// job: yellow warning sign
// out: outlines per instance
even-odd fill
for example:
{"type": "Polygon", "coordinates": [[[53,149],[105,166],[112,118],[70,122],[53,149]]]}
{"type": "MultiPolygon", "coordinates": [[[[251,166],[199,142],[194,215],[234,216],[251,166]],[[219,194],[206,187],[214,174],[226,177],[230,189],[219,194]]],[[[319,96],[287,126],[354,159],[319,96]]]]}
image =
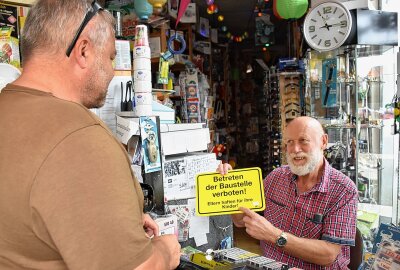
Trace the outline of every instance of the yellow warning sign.
{"type": "Polygon", "coordinates": [[[200,216],[208,216],[241,213],[238,209],[241,206],[257,211],[261,211],[265,209],[265,204],[263,182],[261,170],[260,168],[245,168],[247,169],[230,170],[227,175],[222,175],[219,173],[212,173],[198,174],[196,177],[196,213],[200,216]]]}

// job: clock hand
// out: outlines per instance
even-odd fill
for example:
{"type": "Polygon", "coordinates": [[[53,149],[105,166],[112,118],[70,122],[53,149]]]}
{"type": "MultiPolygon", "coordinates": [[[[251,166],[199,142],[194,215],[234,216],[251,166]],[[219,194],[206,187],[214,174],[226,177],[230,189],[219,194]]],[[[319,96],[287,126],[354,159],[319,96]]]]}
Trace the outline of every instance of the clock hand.
{"type": "Polygon", "coordinates": [[[320,29],[325,28],[329,31],[330,29],[331,26],[332,28],[332,25],[330,25],[327,23],[327,19],[323,16],[321,14],[321,17],[324,23],[324,26],[320,27],[320,29]]]}
{"type": "Polygon", "coordinates": [[[329,31],[330,27],[331,27],[333,26],[326,23],[325,24],[325,25],[321,27],[320,28],[320,29],[325,28],[329,31]]]}
{"type": "Polygon", "coordinates": [[[333,71],[334,67],[335,66],[331,65],[330,64],[329,71],[326,82],[326,93],[324,99],[323,105],[326,106],[330,92],[332,80],[333,71]]]}
{"type": "Polygon", "coordinates": [[[343,24],[341,23],[337,23],[330,25],[331,26],[341,26],[343,24]]]}

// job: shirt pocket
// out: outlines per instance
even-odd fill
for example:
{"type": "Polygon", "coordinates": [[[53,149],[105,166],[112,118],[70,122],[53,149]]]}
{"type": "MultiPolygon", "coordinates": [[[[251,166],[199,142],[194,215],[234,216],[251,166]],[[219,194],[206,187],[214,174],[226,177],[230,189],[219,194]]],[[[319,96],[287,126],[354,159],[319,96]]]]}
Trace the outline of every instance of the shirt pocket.
{"type": "Polygon", "coordinates": [[[303,211],[298,209],[294,209],[292,213],[291,219],[289,224],[290,227],[289,232],[299,237],[301,237],[313,239],[320,239],[322,234],[322,230],[323,224],[314,222],[312,218],[313,214],[311,213],[306,213],[303,211]]]}
{"type": "Polygon", "coordinates": [[[316,239],[321,239],[322,233],[323,223],[317,223],[312,220],[312,218],[306,218],[301,236],[305,238],[316,239]]]}
{"type": "Polygon", "coordinates": [[[268,198],[266,202],[266,208],[264,211],[264,215],[267,220],[273,225],[276,227],[280,228],[282,227],[282,223],[285,215],[286,210],[286,206],[282,203],[272,199],[268,198]]]}

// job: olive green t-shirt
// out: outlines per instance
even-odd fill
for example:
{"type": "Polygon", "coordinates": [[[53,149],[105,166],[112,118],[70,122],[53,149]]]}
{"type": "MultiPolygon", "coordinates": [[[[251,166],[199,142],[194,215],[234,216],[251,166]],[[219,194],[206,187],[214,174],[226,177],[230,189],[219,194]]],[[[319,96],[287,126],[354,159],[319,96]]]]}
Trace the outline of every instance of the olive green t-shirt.
{"type": "Polygon", "coordinates": [[[33,269],[50,270],[67,269],[74,270],[127,269],[131,270],[146,260],[151,254],[152,249],[150,240],[145,236],[142,220],[143,196],[140,186],[133,174],[125,150],[108,129],[94,114],[80,104],[59,99],[45,92],[9,84],[0,92],[0,269],[33,269]]]}

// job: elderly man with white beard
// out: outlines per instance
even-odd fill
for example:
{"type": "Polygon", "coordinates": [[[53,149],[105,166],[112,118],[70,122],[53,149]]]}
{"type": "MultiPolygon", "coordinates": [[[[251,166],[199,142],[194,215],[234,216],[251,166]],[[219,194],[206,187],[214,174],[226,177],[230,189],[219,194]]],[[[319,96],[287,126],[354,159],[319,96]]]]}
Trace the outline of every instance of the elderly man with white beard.
{"type": "MultiPolygon", "coordinates": [[[[304,269],[348,269],[350,258],[349,249],[355,244],[356,224],[356,217],[358,194],[355,184],[344,174],[331,167],[323,155],[323,151],[327,146],[328,138],[319,122],[311,117],[298,117],[288,124],[283,138],[288,165],[275,169],[264,179],[264,189],[266,201],[266,208],[263,216],[243,207],[239,207],[243,213],[232,215],[232,220],[237,227],[246,227],[246,232],[251,236],[259,240],[264,256],[286,263],[291,267],[296,267],[304,269]]],[[[233,168],[228,164],[219,164],[217,171],[224,175],[233,168]]]]}

